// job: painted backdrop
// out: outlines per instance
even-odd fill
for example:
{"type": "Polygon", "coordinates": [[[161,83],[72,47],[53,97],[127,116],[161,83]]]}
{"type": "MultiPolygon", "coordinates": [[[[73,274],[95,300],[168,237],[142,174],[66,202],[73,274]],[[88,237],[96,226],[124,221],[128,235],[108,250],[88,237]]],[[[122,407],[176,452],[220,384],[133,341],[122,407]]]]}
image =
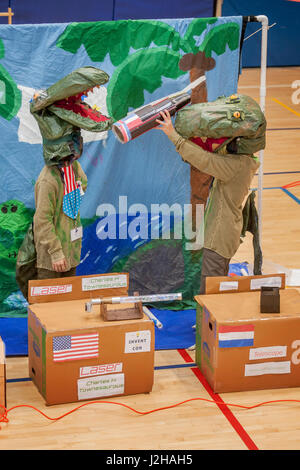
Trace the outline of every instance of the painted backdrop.
{"type": "MultiPolygon", "coordinates": [[[[34,184],[43,166],[41,137],[36,123],[29,111],[29,102],[35,91],[46,88],[78,67],[92,65],[105,70],[110,76],[109,83],[87,98],[90,103],[117,120],[138,107],[183,89],[196,77],[205,74],[206,82],[204,91],[208,101],[236,92],[239,70],[240,37],[242,17],[155,20],[127,20],[84,23],[0,26],[0,278],[0,316],[25,316],[24,302],[15,280],[15,266],[18,249],[34,213],[34,184]]],[[[141,293],[183,292],[185,302],[177,307],[191,306],[194,293],[198,292],[201,267],[201,250],[187,250],[187,235],[177,239],[174,235],[174,224],[178,222],[172,211],[167,228],[162,214],[151,211],[154,204],[181,207],[190,204],[192,192],[198,188],[191,188],[190,168],[175,151],[173,145],[161,131],[152,130],[126,144],[121,144],[111,131],[100,134],[83,132],[84,150],[80,162],[88,177],[88,188],[83,200],[81,212],[84,228],[82,255],[77,274],[86,274],[125,271],[130,273],[130,289],[141,293]],[[141,232],[141,220],[150,230],[141,232]],[[107,232],[115,232],[115,237],[104,237],[107,232]],[[171,234],[171,238],[163,235],[167,232],[171,234]]]]}

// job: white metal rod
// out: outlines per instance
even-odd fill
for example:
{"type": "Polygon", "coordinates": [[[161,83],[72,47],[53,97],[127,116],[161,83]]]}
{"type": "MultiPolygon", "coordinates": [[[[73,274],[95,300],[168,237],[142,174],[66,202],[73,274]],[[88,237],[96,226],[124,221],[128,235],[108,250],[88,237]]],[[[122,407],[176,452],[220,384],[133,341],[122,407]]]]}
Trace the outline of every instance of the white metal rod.
{"type": "Polygon", "coordinates": [[[143,311],[148,317],[150,319],[154,322],[155,326],[159,329],[162,329],[163,327],[163,325],[147,307],[143,307],[143,311]]]}
{"type": "MultiPolygon", "coordinates": [[[[267,60],[267,46],[268,24],[268,16],[263,15],[256,16],[257,21],[261,22],[262,26],[261,53],[261,60],[260,83],[260,106],[263,112],[265,112],[266,90],[266,82],[267,60]]],[[[263,182],[264,160],[264,150],[260,150],[259,155],[260,165],[258,175],[258,216],[259,236],[260,244],[262,237],[262,204],[263,182]]]]}
{"type": "Polygon", "coordinates": [[[182,293],[170,293],[168,294],[158,294],[139,296],[109,297],[111,298],[100,298],[90,299],[87,303],[86,301],[85,307],[86,311],[91,312],[92,305],[97,305],[105,303],[115,304],[126,303],[132,303],[141,302],[145,303],[154,302],[162,302],[178,300],[182,300],[182,293]]]}

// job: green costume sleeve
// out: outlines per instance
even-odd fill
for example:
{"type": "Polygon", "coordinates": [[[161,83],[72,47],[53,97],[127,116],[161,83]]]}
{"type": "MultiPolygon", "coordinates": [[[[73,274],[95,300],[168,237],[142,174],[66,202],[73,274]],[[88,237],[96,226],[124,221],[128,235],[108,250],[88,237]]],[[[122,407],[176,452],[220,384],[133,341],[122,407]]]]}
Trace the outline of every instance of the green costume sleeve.
{"type": "Polygon", "coordinates": [[[211,153],[204,150],[192,142],[182,137],[174,130],[169,137],[176,147],[176,151],[180,154],[184,161],[188,162],[194,167],[201,171],[214,177],[224,182],[229,181],[239,171],[241,164],[240,155],[219,155],[215,153],[211,153]]]}
{"type": "Polygon", "coordinates": [[[46,251],[49,253],[52,263],[60,260],[64,258],[64,255],[60,241],[57,237],[53,221],[56,207],[56,202],[57,196],[55,188],[53,185],[43,181],[40,183],[37,182],[35,191],[36,201],[36,211],[34,217],[34,232],[35,244],[38,246],[44,246],[46,251]]]}

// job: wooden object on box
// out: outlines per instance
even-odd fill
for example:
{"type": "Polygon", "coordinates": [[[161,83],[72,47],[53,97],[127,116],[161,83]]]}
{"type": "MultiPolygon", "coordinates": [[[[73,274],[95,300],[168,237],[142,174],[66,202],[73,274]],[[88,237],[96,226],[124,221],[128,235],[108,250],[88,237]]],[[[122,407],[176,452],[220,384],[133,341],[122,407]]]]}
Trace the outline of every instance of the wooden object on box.
{"type": "MultiPolygon", "coordinates": [[[[118,304],[100,304],[100,313],[102,317],[105,321],[114,321],[125,320],[138,319],[143,318],[143,309],[142,302],[134,302],[136,303],[118,304]]],[[[134,295],[138,295],[138,293],[134,293],[134,295]]]]}
{"type": "Polygon", "coordinates": [[[260,312],[263,313],[280,313],[280,300],[279,287],[263,286],[261,287],[260,302],[260,312]]]}

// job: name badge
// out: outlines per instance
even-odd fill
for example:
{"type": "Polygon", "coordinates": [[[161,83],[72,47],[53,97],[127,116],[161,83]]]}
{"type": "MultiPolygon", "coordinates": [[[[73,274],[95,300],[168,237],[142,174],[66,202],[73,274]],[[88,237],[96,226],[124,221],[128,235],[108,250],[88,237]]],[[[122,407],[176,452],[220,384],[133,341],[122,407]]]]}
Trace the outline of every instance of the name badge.
{"type": "Polygon", "coordinates": [[[72,242],[77,240],[81,238],[82,238],[83,234],[83,229],[82,225],[71,230],[71,240],[72,242]]]}

